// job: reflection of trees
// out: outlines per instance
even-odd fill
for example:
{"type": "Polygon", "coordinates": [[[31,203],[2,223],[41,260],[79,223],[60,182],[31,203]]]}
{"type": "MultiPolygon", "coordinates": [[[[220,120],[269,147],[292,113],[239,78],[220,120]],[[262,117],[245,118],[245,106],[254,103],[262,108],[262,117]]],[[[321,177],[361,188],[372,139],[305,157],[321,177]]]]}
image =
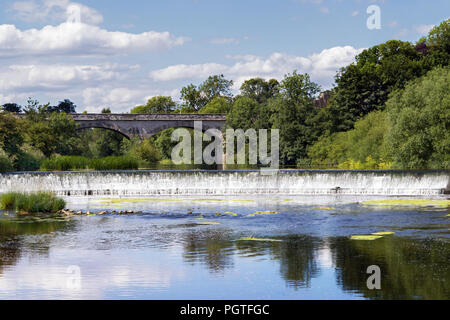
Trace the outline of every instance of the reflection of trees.
{"type": "Polygon", "coordinates": [[[47,237],[35,239],[30,243],[25,243],[23,236],[29,235],[33,236],[38,235],[45,235],[50,234],[68,227],[70,223],[66,221],[61,221],[50,219],[20,218],[16,219],[0,219],[0,275],[3,273],[4,267],[13,265],[17,263],[23,250],[29,249],[34,247],[38,248],[40,253],[44,253],[48,251],[51,239],[47,237]]]}
{"type": "Polygon", "coordinates": [[[187,262],[192,263],[199,261],[207,265],[212,272],[218,272],[233,266],[232,253],[233,255],[233,244],[230,240],[230,232],[223,230],[208,230],[200,232],[190,231],[184,235],[184,252],[183,257],[187,262]]]}
{"type": "Polygon", "coordinates": [[[330,239],[330,246],[333,251],[334,260],[338,275],[338,283],[347,291],[355,291],[360,292],[369,298],[392,299],[410,299],[415,297],[425,299],[450,299],[450,269],[448,265],[450,258],[450,243],[433,240],[415,240],[393,237],[389,237],[375,241],[354,241],[344,238],[330,239]],[[366,280],[370,276],[366,274],[367,266],[378,265],[381,269],[382,291],[367,289],[366,280]]]}
{"type": "Polygon", "coordinates": [[[300,236],[302,237],[289,238],[275,246],[272,247],[272,253],[275,258],[280,260],[280,270],[281,274],[286,281],[288,285],[296,289],[304,287],[309,287],[311,279],[317,276],[319,272],[316,262],[314,258],[314,254],[317,249],[319,244],[314,238],[306,236],[300,236]]]}
{"type": "Polygon", "coordinates": [[[6,236],[2,234],[1,229],[0,230],[0,276],[2,275],[5,267],[10,266],[16,264],[20,256],[21,242],[16,239],[11,239],[6,236]]]}
{"type": "Polygon", "coordinates": [[[282,276],[286,281],[288,285],[294,288],[308,287],[312,278],[318,275],[318,269],[314,259],[314,253],[317,249],[319,243],[314,238],[305,236],[299,237],[292,237],[285,239],[281,242],[265,242],[241,241],[236,243],[236,247],[240,254],[246,257],[254,257],[271,255],[272,259],[280,260],[280,272],[282,276]]]}
{"type": "Polygon", "coordinates": [[[211,271],[216,272],[223,271],[224,269],[233,267],[232,255],[236,253],[245,258],[265,257],[270,256],[274,259],[280,261],[280,271],[282,276],[290,286],[296,288],[309,286],[311,278],[318,274],[318,269],[314,260],[314,253],[318,245],[312,237],[301,237],[289,238],[282,242],[235,241],[232,241],[232,232],[224,230],[207,230],[203,232],[197,232],[193,231],[185,234],[184,239],[185,244],[183,256],[186,262],[193,263],[199,261],[207,265],[211,271]]]}

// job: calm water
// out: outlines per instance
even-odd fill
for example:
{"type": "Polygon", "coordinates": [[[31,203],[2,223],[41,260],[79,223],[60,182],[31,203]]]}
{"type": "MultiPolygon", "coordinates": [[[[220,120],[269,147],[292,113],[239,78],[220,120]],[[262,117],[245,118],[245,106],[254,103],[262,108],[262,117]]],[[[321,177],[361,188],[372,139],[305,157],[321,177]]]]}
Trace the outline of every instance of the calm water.
{"type": "Polygon", "coordinates": [[[103,210],[129,210],[144,211],[141,215],[76,216],[69,219],[34,219],[17,217],[11,213],[0,212],[0,299],[450,299],[450,219],[445,216],[450,213],[447,207],[393,207],[364,205],[361,201],[369,199],[384,199],[388,197],[316,196],[278,196],[265,197],[193,197],[111,198],[66,198],[71,209],[95,212],[103,210]],[[367,290],[367,267],[378,264],[382,273],[382,290],[367,290]],[[396,232],[394,236],[389,236],[373,241],[352,241],[349,236],[386,231],[396,232]],[[278,240],[277,242],[240,241],[241,236],[278,240]],[[274,211],[280,214],[248,216],[258,211],[274,211]],[[204,222],[220,223],[215,225],[199,225],[204,222]]]}

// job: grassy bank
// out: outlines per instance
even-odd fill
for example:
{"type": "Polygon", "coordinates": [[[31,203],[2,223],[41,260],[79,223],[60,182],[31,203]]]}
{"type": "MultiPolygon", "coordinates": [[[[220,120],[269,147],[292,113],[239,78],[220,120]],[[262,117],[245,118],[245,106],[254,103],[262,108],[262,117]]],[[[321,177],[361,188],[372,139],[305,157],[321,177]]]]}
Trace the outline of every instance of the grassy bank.
{"type": "Polygon", "coordinates": [[[10,192],[5,194],[1,195],[0,200],[0,209],[5,210],[10,210],[18,212],[33,213],[55,213],[65,208],[66,202],[62,199],[57,197],[51,193],[47,192],[27,193],[10,192]]]}

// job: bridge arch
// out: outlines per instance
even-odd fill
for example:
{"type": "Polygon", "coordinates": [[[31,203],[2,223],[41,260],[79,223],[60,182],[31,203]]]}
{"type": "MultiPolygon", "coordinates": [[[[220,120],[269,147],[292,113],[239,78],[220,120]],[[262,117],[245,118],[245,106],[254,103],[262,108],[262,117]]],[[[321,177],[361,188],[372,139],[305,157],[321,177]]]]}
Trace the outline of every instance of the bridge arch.
{"type": "Polygon", "coordinates": [[[73,114],[72,117],[78,125],[80,130],[91,128],[100,128],[107,129],[118,132],[129,139],[137,135],[143,139],[148,138],[158,133],[167,129],[180,128],[186,128],[195,129],[195,123],[201,121],[202,127],[202,131],[206,131],[210,129],[221,129],[226,123],[226,115],[210,115],[188,114],[168,114],[166,115],[160,114],[73,114]]]}
{"type": "Polygon", "coordinates": [[[129,140],[131,140],[132,136],[131,138],[127,133],[122,132],[120,129],[108,127],[106,126],[78,126],[77,129],[78,131],[82,131],[92,129],[102,129],[112,131],[118,133],[124,137],[129,140]]]}

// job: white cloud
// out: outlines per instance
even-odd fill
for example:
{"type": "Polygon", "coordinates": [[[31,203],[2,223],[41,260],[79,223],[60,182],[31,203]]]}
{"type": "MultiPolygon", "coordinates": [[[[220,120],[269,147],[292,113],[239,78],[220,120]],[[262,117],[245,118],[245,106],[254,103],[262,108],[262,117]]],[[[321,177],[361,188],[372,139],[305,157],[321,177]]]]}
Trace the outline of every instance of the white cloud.
{"type": "Polygon", "coordinates": [[[100,112],[104,108],[110,107],[115,112],[128,112],[137,105],[142,105],[149,99],[152,97],[161,95],[173,97],[176,101],[179,97],[180,89],[166,90],[157,90],[146,87],[131,88],[125,87],[118,87],[104,86],[102,87],[93,87],[83,90],[82,95],[84,108],[89,112],[96,113],[100,112]]]}
{"type": "Polygon", "coordinates": [[[184,44],[189,38],[175,37],[168,32],[160,32],[152,31],[136,34],[121,32],[114,32],[108,31],[99,27],[82,23],[70,23],[66,22],[56,26],[46,26],[41,29],[31,29],[23,31],[18,29],[13,25],[0,25],[0,57],[14,57],[28,55],[53,55],[57,54],[64,55],[106,55],[121,54],[136,51],[150,51],[161,50],[184,44]]]}
{"type": "Polygon", "coordinates": [[[97,11],[80,3],[74,2],[67,0],[43,0],[39,1],[32,0],[28,1],[18,1],[12,4],[12,10],[17,18],[28,22],[43,21],[57,21],[59,22],[66,21],[71,13],[79,12],[80,22],[97,25],[103,22],[103,16],[97,11]]]}
{"type": "Polygon", "coordinates": [[[136,66],[125,66],[114,64],[92,65],[75,65],[54,64],[50,65],[12,65],[6,68],[0,69],[0,90],[4,91],[19,92],[27,92],[40,90],[44,91],[53,90],[66,90],[78,85],[91,85],[103,83],[107,81],[123,79],[125,73],[136,69],[136,66]]]}
{"type": "Polygon", "coordinates": [[[355,16],[359,15],[359,11],[358,10],[354,10],[356,11],[353,11],[351,15],[354,16],[355,16]]]}
{"type": "Polygon", "coordinates": [[[283,53],[275,53],[267,58],[263,58],[256,56],[244,56],[232,57],[238,60],[235,64],[230,66],[222,64],[212,63],[189,65],[175,65],[162,69],[150,72],[150,77],[156,81],[169,81],[185,79],[200,79],[215,74],[222,73],[228,77],[235,80],[237,87],[245,80],[252,77],[275,78],[280,79],[286,74],[296,70],[302,73],[309,73],[312,79],[327,88],[332,85],[336,71],[354,61],[355,56],[360,53],[363,49],[356,49],[350,46],[343,47],[334,47],[308,57],[295,56],[283,53]]]}
{"type": "Polygon", "coordinates": [[[415,26],[415,31],[421,35],[428,35],[428,34],[434,27],[434,25],[420,25],[416,27],[415,26]]]}
{"type": "Polygon", "coordinates": [[[168,81],[181,79],[198,78],[202,78],[207,77],[213,74],[221,73],[225,72],[229,70],[228,66],[222,64],[212,63],[204,63],[206,64],[189,65],[181,64],[172,66],[162,69],[151,72],[150,75],[155,81],[168,81]]]}

